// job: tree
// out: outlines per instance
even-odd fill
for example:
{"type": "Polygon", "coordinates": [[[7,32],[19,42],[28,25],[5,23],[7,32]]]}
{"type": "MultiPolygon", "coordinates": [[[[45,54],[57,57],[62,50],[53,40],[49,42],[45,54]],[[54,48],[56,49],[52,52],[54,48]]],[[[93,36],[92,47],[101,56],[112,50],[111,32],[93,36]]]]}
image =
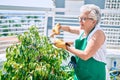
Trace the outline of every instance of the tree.
{"type": "Polygon", "coordinates": [[[61,65],[62,61],[62,60],[66,59],[69,55],[69,53],[62,49],[55,48],[51,43],[48,37],[39,35],[39,33],[37,27],[33,26],[31,26],[28,32],[24,32],[24,34],[22,34],[18,35],[18,40],[19,38],[20,43],[15,44],[11,46],[6,49],[6,57],[7,59],[3,66],[2,72],[1,70],[0,73],[0,78],[3,80],[66,80],[70,79],[70,78],[72,74],[64,70],[61,65]]]}

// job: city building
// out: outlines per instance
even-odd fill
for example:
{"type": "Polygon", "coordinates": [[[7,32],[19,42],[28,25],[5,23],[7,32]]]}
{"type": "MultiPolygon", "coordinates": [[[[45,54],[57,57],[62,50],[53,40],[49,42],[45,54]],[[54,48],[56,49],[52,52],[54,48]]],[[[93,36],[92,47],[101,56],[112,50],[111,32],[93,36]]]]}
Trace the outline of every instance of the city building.
{"type": "Polygon", "coordinates": [[[105,9],[112,9],[119,10],[120,8],[120,0],[105,0],[105,9]]]}

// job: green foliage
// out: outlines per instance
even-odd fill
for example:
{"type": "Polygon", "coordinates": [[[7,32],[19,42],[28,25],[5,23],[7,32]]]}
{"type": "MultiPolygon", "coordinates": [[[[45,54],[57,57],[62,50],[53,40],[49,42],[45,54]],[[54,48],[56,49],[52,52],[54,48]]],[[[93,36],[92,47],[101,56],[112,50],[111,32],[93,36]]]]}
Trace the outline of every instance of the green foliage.
{"type": "Polygon", "coordinates": [[[19,35],[18,38],[20,42],[20,43],[15,44],[11,46],[6,49],[6,56],[7,60],[4,64],[3,69],[4,70],[0,71],[0,78],[3,80],[69,80],[67,79],[71,80],[71,75],[72,75],[69,71],[65,71],[61,66],[62,60],[66,59],[69,55],[69,53],[62,49],[55,48],[50,42],[49,40],[50,39],[45,36],[40,36],[38,32],[37,27],[33,26],[32,25],[29,29],[29,31],[24,33],[24,34],[19,35]]]}
{"type": "MultiPolygon", "coordinates": [[[[10,30],[6,29],[9,27],[6,25],[4,26],[1,27],[3,28],[7,28],[2,30],[4,31],[2,32],[8,32],[10,30]]],[[[9,34],[7,33],[5,33],[0,35],[4,36],[7,36],[9,34]]]]}

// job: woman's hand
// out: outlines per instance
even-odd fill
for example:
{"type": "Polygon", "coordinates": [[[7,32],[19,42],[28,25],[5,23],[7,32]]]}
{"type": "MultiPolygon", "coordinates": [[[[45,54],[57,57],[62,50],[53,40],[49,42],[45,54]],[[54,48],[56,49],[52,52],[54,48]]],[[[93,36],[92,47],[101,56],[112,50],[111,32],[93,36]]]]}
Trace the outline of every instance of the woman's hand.
{"type": "Polygon", "coordinates": [[[71,45],[67,43],[60,39],[58,39],[54,41],[54,45],[59,48],[61,48],[67,50],[67,46],[69,46],[71,45]]]}
{"type": "Polygon", "coordinates": [[[50,37],[54,37],[54,35],[56,35],[60,34],[60,28],[61,26],[58,22],[52,30],[52,33],[50,37]]]}

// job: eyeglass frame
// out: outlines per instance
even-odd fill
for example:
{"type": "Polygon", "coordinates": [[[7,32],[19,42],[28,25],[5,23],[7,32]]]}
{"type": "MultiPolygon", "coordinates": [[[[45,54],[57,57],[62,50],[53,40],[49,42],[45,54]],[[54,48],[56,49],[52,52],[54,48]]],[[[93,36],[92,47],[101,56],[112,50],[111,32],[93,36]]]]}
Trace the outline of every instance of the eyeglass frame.
{"type": "Polygon", "coordinates": [[[81,18],[79,15],[78,20],[80,23],[81,21],[84,22],[89,19],[90,20],[95,20],[92,18],[81,18]]]}

